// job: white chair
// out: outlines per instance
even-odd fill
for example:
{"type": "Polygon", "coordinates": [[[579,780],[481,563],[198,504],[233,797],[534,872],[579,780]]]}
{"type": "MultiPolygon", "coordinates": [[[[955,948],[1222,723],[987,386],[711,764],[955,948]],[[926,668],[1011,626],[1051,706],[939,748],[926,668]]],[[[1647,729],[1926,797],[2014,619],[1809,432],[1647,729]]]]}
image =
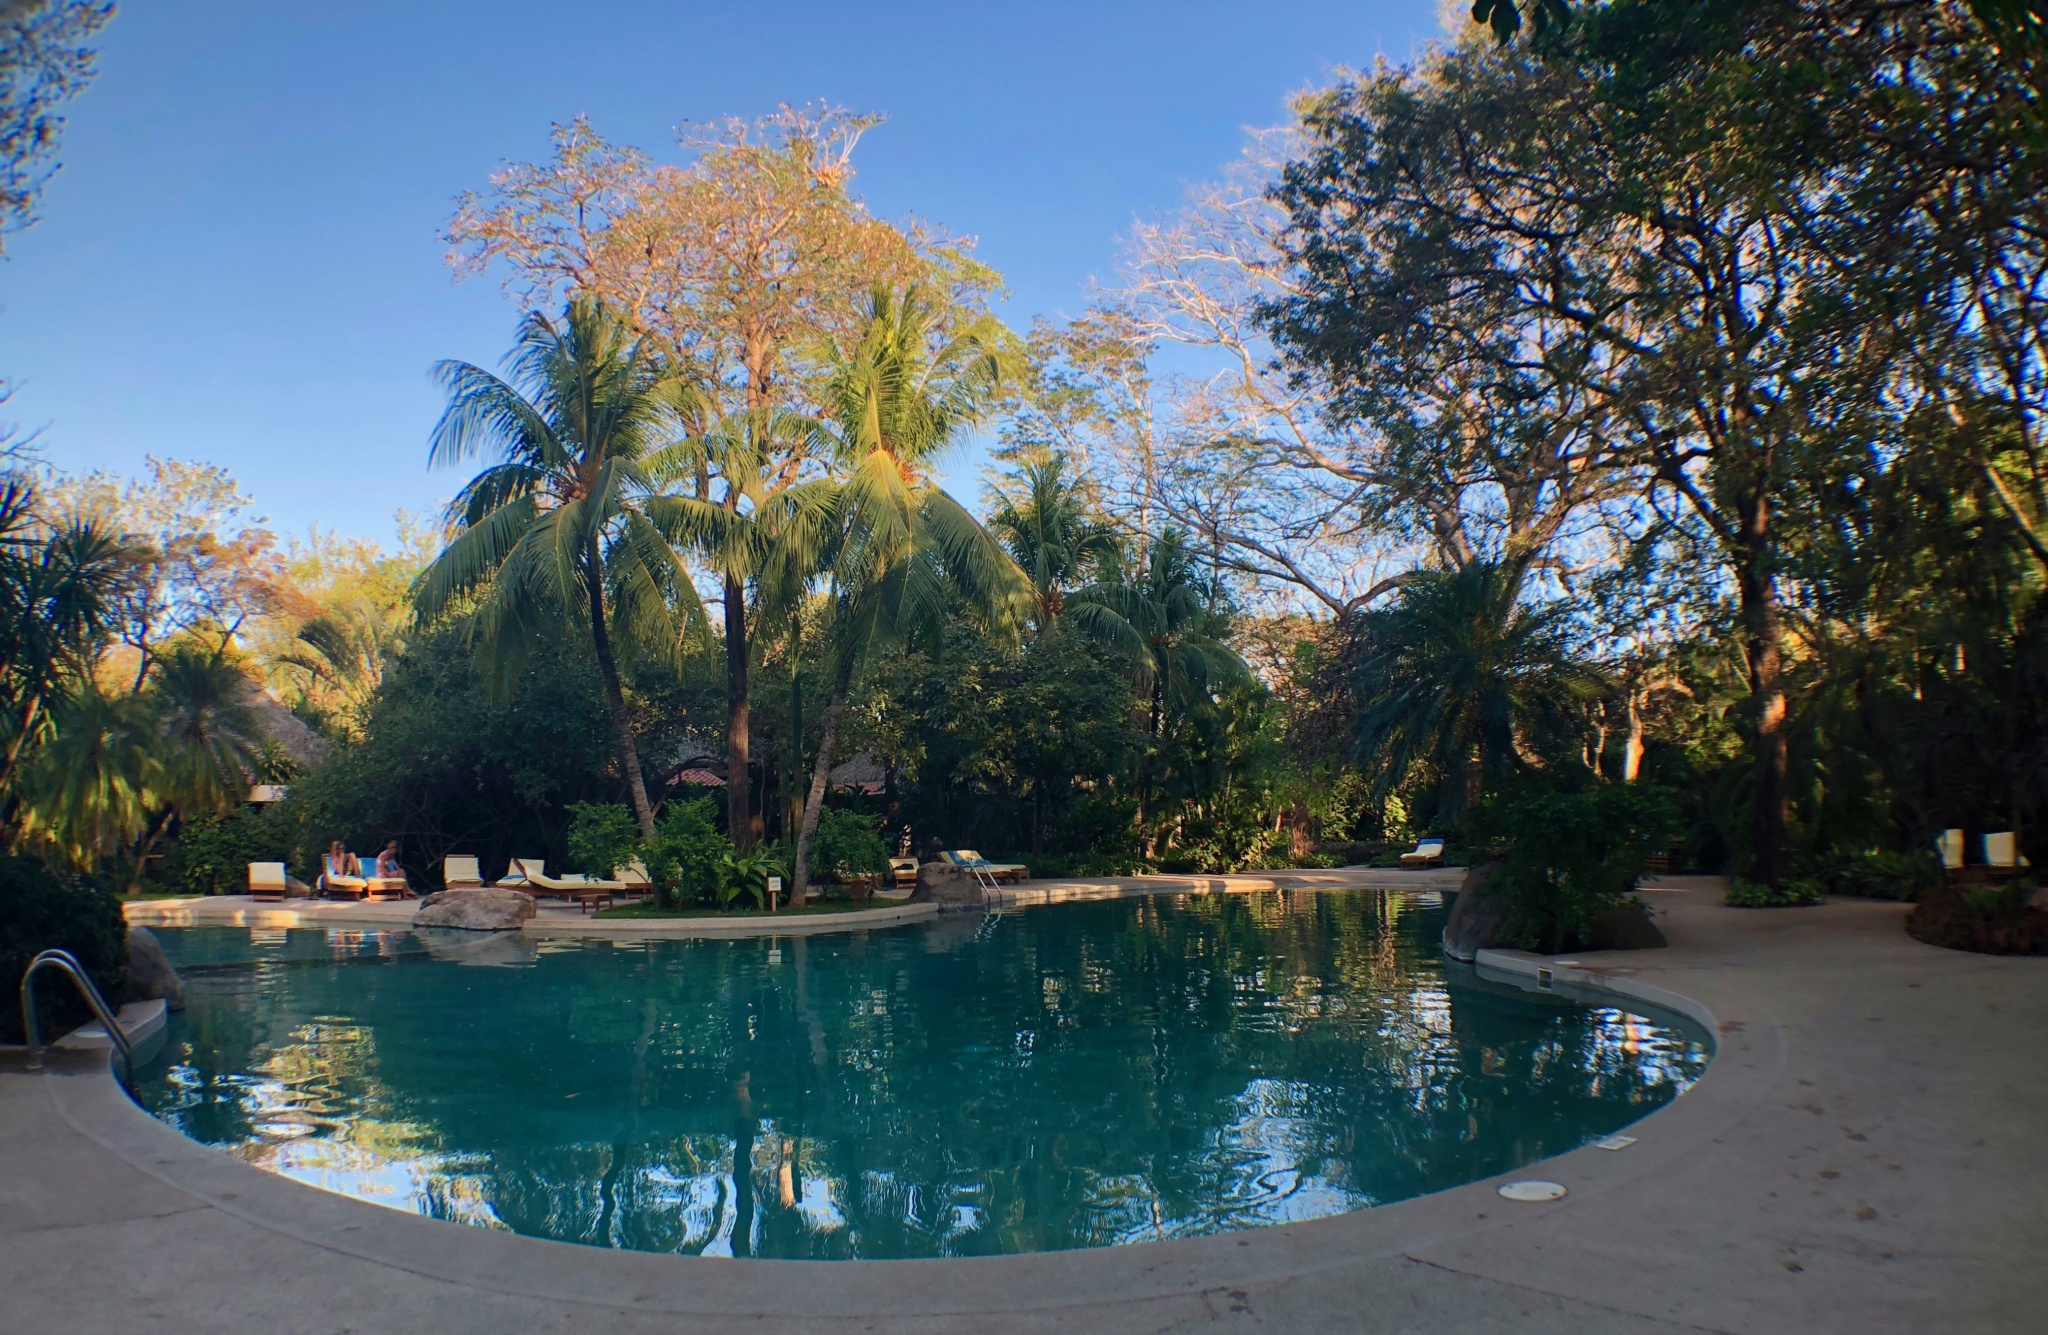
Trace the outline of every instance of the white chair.
{"type": "Polygon", "coordinates": [[[1959,828],[1951,828],[1943,831],[1934,843],[1941,857],[1944,870],[1958,870],[1964,865],[1964,831],[1959,828]]]}
{"type": "Polygon", "coordinates": [[[466,889],[481,888],[483,884],[478,859],[472,856],[451,855],[444,858],[444,886],[449,889],[466,889]]]}
{"type": "Polygon", "coordinates": [[[248,865],[248,886],[250,896],[256,900],[283,901],[287,896],[289,887],[286,865],[282,862],[253,862],[248,865]]]}
{"type": "Polygon", "coordinates": [[[1440,866],[1444,864],[1445,839],[1439,838],[1425,838],[1419,840],[1415,849],[1400,856],[1400,862],[1403,867],[1415,866],[1419,867],[1440,866]]]}
{"type": "Polygon", "coordinates": [[[2028,860],[2018,853],[2015,832],[1986,833],[1983,837],[1982,844],[1985,865],[1993,868],[2014,869],[2029,866],[2028,860]]]}

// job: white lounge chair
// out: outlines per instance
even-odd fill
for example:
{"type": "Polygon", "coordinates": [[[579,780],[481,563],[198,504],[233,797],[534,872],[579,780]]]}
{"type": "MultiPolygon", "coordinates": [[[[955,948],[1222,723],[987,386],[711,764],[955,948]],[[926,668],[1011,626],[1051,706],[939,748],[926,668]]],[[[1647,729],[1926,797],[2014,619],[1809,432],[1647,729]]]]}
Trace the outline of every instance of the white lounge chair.
{"type": "Polygon", "coordinates": [[[1028,867],[1023,864],[999,864],[991,862],[972,848],[940,852],[941,859],[953,866],[983,874],[998,882],[1009,881],[1014,882],[1028,878],[1028,867]]]}
{"type": "Polygon", "coordinates": [[[2018,852],[2015,832],[1986,833],[1983,837],[1982,844],[1985,865],[1995,869],[2012,870],[2024,868],[2030,865],[2027,859],[2018,852]]]}
{"type": "Polygon", "coordinates": [[[1426,838],[1418,840],[1415,850],[1400,854],[1400,864],[1404,867],[1419,867],[1442,866],[1445,861],[1445,840],[1441,838],[1426,838]]]}
{"type": "Polygon", "coordinates": [[[444,858],[444,886],[449,889],[481,888],[483,884],[478,859],[472,856],[452,855],[444,858]]]}
{"type": "Polygon", "coordinates": [[[284,862],[253,862],[248,865],[248,883],[249,895],[255,900],[283,901],[289,893],[289,879],[284,862]]]}
{"type": "Polygon", "coordinates": [[[594,880],[579,874],[568,874],[558,877],[549,877],[545,871],[545,861],[541,859],[513,859],[512,867],[521,877],[520,886],[530,893],[543,893],[577,902],[585,911],[615,903],[617,895],[631,888],[626,882],[612,880],[594,880]]]}
{"type": "Polygon", "coordinates": [[[333,857],[323,856],[322,862],[323,870],[317,885],[318,892],[325,897],[339,899],[360,900],[368,896],[370,884],[369,879],[358,875],[342,874],[335,869],[333,857]]]}
{"type": "Polygon", "coordinates": [[[1934,843],[1939,853],[1945,870],[1958,870],[1964,865],[1965,845],[1964,831],[1959,828],[1951,828],[1943,831],[1934,843]]]}

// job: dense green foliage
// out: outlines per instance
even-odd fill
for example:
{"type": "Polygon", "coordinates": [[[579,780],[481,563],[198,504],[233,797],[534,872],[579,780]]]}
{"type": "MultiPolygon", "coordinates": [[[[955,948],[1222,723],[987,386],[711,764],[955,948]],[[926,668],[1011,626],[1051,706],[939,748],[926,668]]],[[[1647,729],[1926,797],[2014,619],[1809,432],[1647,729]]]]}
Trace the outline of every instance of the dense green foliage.
{"type": "Polygon", "coordinates": [[[1479,831],[1484,841],[1504,846],[1504,863],[1487,892],[1504,896],[1510,906],[1502,936],[1520,948],[1559,951],[1588,945],[1596,920],[1620,906],[1646,867],[1649,856],[1668,844],[1676,817],[1666,793],[1641,784],[1601,786],[1579,793],[1539,793],[1504,801],[1478,818],[1479,831]]]}
{"type": "MultiPolygon", "coordinates": [[[[0,854],[0,989],[0,1043],[24,1042],[23,1022],[18,1001],[21,979],[32,957],[46,949],[63,949],[75,955],[111,1004],[119,1005],[125,989],[127,964],[126,933],[119,898],[99,880],[83,876],[60,876],[32,859],[0,854]]],[[[91,1017],[70,981],[59,974],[45,970],[35,985],[42,1039],[46,1042],[91,1017]]]]}
{"type": "Polygon", "coordinates": [[[824,811],[809,851],[813,876],[824,873],[843,878],[852,875],[873,875],[888,872],[889,850],[877,831],[881,818],[856,811],[842,809],[824,811]]]}

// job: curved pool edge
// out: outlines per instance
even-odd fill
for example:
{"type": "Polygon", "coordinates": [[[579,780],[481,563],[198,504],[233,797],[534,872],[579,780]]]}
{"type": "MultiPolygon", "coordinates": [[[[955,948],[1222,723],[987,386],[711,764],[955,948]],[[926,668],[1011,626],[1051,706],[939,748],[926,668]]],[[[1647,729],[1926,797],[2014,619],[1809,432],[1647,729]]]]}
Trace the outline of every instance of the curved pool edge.
{"type": "MultiPolygon", "coordinates": [[[[1036,880],[997,889],[988,908],[1001,912],[1065,903],[1164,894],[1238,894],[1282,890],[1333,890],[1452,891],[1461,883],[1462,868],[1427,870],[1341,868],[1273,872],[1255,875],[1151,875],[1113,878],[1036,880]]],[[[732,918],[601,919],[573,907],[548,902],[521,930],[527,937],[636,940],[774,937],[874,930],[932,918],[942,912],[937,904],[904,902],[815,917],[751,914],[732,918]]],[[[335,901],[312,899],[257,901],[244,894],[123,902],[124,919],[130,926],[219,926],[272,929],[329,928],[409,931],[417,901],[335,901]]]]}
{"type": "MultiPolygon", "coordinates": [[[[95,1071],[52,1071],[45,1081],[54,1108],[71,1127],[116,1157],[199,1204],[311,1249],[295,1265],[347,1258],[477,1290],[549,1303],[700,1317],[906,1318],[1059,1311],[1107,1304],[1197,1302],[1380,1258],[1398,1261],[1446,1244],[1572,1211],[1686,1160],[1768,1092],[1785,1063],[1783,1035],[1771,1024],[1754,1023],[1717,1034],[1719,1051],[1690,1090],[1628,1128],[1638,1143],[1617,1154],[1587,1146],[1489,1178],[1393,1204],[1306,1222],[1184,1239],[994,1257],[859,1261],[729,1260],[607,1250],[435,1220],[327,1192],[268,1172],[186,1137],[134,1104],[103,1064],[95,1071]],[[1571,1194],[1553,1205],[1513,1205],[1496,1195],[1499,1182],[1536,1173],[1567,1185],[1571,1194]]],[[[1685,1014],[1715,1032],[1713,1012],[1693,998],[1631,978],[1574,968],[1569,984],[1685,1014]]],[[[1505,957],[1493,968],[1520,977],[1524,960],[1505,957]]]]}

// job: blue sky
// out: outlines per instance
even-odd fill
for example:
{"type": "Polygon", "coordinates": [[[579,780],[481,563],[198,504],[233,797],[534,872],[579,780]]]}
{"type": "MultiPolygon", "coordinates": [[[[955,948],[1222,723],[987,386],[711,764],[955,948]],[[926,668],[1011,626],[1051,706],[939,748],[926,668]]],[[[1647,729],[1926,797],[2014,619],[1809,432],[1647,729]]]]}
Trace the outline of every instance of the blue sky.
{"type": "MultiPolygon", "coordinates": [[[[1091,277],[1108,277],[1130,220],[1161,214],[1238,153],[1242,127],[1277,123],[1285,96],[1342,66],[1403,59],[1438,32],[1433,0],[942,4],[313,4],[300,0],[128,0],[104,36],[100,81],[70,109],[63,161],[34,229],[11,237],[0,270],[0,373],[19,386],[6,416],[43,432],[44,454],[62,468],[137,471],[146,453],[226,464],[282,534],[320,527],[388,541],[396,508],[433,509],[459,480],[424,468],[425,439],[441,404],[426,369],[442,356],[494,365],[509,341],[515,312],[493,279],[452,282],[437,235],[459,190],[480,186],[501,161],[544,156],[549,125],[585,112],[608,137],[666,155],[677,123],[819,100],[889,115],[861,146],[857,189],[882,216],[916,215],[980,241],[979,253],[1009,279],[1008,320],[1079,312],[1091,277]]],[[[971,496],[978,461],[969,453],[950,472],[971,496]]]]}

